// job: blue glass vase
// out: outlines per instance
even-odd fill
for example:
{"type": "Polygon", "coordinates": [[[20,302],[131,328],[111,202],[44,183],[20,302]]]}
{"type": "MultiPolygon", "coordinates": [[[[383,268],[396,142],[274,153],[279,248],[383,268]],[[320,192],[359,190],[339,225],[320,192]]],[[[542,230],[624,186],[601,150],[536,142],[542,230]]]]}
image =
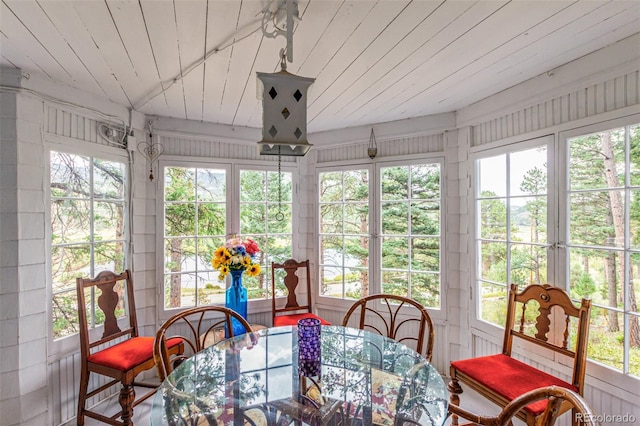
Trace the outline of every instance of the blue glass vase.
{"type": "MultiPolygon", "coordinates": [[[[242,283],[242,276],[245,270],[231,270],[230,272],[232,279],[232,284],[226,291],[225,305],[226,307],[235,311],[241,315],[245,319],[247,319],[247,290],[242,283]]],[[[234,336],[241,335],[247,332],[240,322],[233,318],[232,319],[233,332],[234,336]]],[[[227,332],[227,337],[230,335],[227,332]]]]}

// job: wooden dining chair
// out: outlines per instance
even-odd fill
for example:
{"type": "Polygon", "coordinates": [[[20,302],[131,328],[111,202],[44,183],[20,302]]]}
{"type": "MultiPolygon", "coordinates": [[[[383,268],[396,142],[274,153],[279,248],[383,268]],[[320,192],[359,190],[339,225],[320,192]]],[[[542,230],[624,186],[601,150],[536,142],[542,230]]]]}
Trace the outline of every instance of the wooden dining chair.
{"type": "Polygon", "coordinates": [[[537,426],[553,426],[557,418],[561,413],[560,406],[570,407],[577,423],[587,426],[599,426],[598,418],[584,399],[577,393],[564,387],[550,386],[532,390],[519,396],[506,405],[497,416],[480,415],[462,408],[457,405],[449,404],[448,409],[449,414],[471,421],[470,425],[495,426],[510,426],[514,417],[526,407],[534,404],[543,405],[544,409],[539,417],[537,426]]]}
{"type": "Polygon", "coordinates": [[[233,310],[222,306],[202,306],[188,309],[178,312],[165,321],[157,331],[153,345],[153,355],[159,378],[163,380],[184,360],[201,351],[212,341],[218,341],[227,337],[233,337],[232,319],[237,320],[247,332],[251,332],[251,326],[240,314],[233,310]],[[181,353],[174,353],[170,349],[174,341],[179,341],[186,347],[181,353]]]}
{"type": "Polygon", "coordinates": [[[296,326],[300,319],[311,318],[315,318],[320,320],[322,325],[331,325],[329,322],[312,312],[312,295],[309,259],[299,262],[293,259],[288,259],[282,264],[272,262],[272,278],[271,282],[272,290],[272,319],[274,327],[287,325],[296,326]],[[279,270],[285,270],[284,282],[287,292],[286,296],[287,300],[285,306],[278,306],[276,294],[276,276],[279,270]],[[306,297],[305,303],[301,304],[296,293],[300,279],[298,273],[301,269],[305,271],[306,297]]]}
{"type": "MultiPolygon", "coordinates": [[[[575,306],[566,292],[560,288],[547,285],[532,284],[519,293],[517,284],[512,284],[509,291],[502,353],[498,354],[450,362],[450,373],[451,379],[448,385],[451,405],[459,405],[462,391],[460,383],[464,383],[495,404],[504,407],[522,395],[533,389],[550,386],[559,386],[582,395],[584,383],[591,302],[586,299],[582,299],[580,306],[575,306]],[[571,360],[571,379],[567,381],[552,375],[512,357],[514,337],[528,344],[534,344],[554,353],[566,356],[571,360]],[[563,331],[553,334],[559,336],[558,340],[552,342],[550,330],[563,331]],[[575,340],[575,345],[569,344],[575,340]]],[[[536,419],[545,414],[547,400],[523,405],[516,416],[530,425],[536,424],[536,419]]],[[[571,404],[562,402],[558,407],[560,414],[572,408],[571,404]]],[[[452,415],[452,425],[457,425],[457,414],[452,415]]]]}
{"type": "MultiPolygon", "coordinates": [[[[138,329],[134,297],[133,281],[129,269],[119,274],[109,271],[103,271],[94,278],[76,278],[78,307],[81,367],[77,415],[77,425],[84,425],[85,416],[113,425],[132,425],[133,408],[153,394],[158,385],[134,381],[139,373],[154,368],[153,345],[154,337],[140,337],[138,329]],[[86,399],[104,391],[118,382],[122,384],[119,396],[121,411],[109,417],[85,408],[86,399]],[[98,306],[104,314],[103,335],[92,339],[87,318],[87,295],[94,291],[98,306]],[[88,388],[91,372],[112,378],[109,382],[89,392],[88,388]],[[134,386],[154,389],[136,400],[134,386]],[[128,327],[120,329],[119,319],[124,317],[125,311],[128,317],[128,327]],[[121,298],[126,295],[126,300],[121,298]]],[[[173,342],[166,348],[169,353],[179,353],[182,345],[173,342]]]]}
{"type": "Polygon", "coordinates": [[[379,334],[409,345],[429,361],[431,361],[435,336],[432,319],[426,309],[420,303],[406,297],[389,294],[377,294],[364,297],[354,303],[344,316],[342,326],[348,326],[350,322],[355,322],[350,318],[354,315],[356,327],[365,330],[373,331],[379,334]]]}

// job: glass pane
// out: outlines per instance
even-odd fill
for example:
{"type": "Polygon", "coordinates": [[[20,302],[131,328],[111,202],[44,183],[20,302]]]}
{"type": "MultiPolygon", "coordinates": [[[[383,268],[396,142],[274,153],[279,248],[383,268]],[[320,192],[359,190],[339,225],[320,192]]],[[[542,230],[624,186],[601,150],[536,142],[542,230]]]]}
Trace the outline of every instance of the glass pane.
{"type": "Polygon", "coordinates": [[[337,265],[335,266],[343,265],[343,252],[342,237],[332,236],[321,236],[320,238],[321,256],[320,263],[327,265],[337,265]]]}
{"type": "Polygon", "coordinates": [[[419,199],[440,200],[440,164],[429,164],[427,165],[411,166],[411,197],[414,199],[419,199]]]}
{"type": "Polygon", "coordinates": [[[292,199],[292,173],[288,172],[282,172],[280,175],[280,189],[278,186],[278,172],[268,172],[268,192],[267,197],[268,201],[275,202],[281,201],[286,203],[290,203],[292,199]]]}
{"type": "Polygon", "coordinates": [[[114,271],[121,271],[125,269],[124,261],[125,257],[124,243],[121,241],[118,242],[100,243],[95,244],[94,249],[94,276],[105,270],[114,271]]]}
{"type": "MultiPolygon", "coordinates": [[[[606,309],[593,309],[589,333],[589,342],[587,346],[587,357],[592,360],[622,371],[623,365],[623,356],[624,347],[621,343],[621,339],[624,335],[624,323],[622,314],[606,309]]],[[[638,365],[638,358],[636,358],[636,375],[640,369],[638,365]]]]}
{"type": "Polygon", "coordinates": [[[75,288],[74,290],[54,295],[52,301],[52,322],[54,339],[57,339],[77,333],[79,329],[77,294],[75,288]]]}
{"type": "Polygon", "coordinates": [[[357,268],[344,268],[344,280],[345,292],[344,297],[348,299],[359,299],[368,294],[369,283],[368,282],[368,272],[369,271],[357,268]]]}
{"type": "Polygon", "coordinates": [[[481,238],[485,239],[502,240],[507,240],[507,218],[506,199],[491,199],[478,201],[480,213],[479,231],[481,238]]]}
{"type": "Polygon", "coordinates": [[[75,277],[91,276],[90,258],[91,252],[89,243],[84,245],[62,246],[53,246],[51,263],[52,265],[52,284],[53,292],[64,289],[75,288],[75,277]]]}
{"type": "Polygon", "coordinates": [[[477,166],[479,173],[480,193],[482,197],[497,196],[503,197],[507,195],[506,188],[507,177],[506,174],[506,155],[501,155],[499,156],[481,159],[477,161],[477,166]]]}
{"type": "Polygon", "coordinates": [[[408,238],[398,238],[384,237],[382,243],[382,268],[401,269],[405,270],[408,269],[409,263],[409,257],[408,238]]]}
{"type": "Polygon", "coordinates": [[[368,222],[369,207],[368,203],[360,203],[356,204],[344,204],[344,234],[368,234],[369,225],[368,222]]]}
{"type": "Polygon", "coordinates": [[[546,147],[537,148],[513,153],[509,154],[510,186],[510,196],[527,195],[545,195],[547,191],[547,152],[546,147]]]}
{"type": "Polygon", "coordinates": [[[407,202],[399,203],[401,202],[394,202],[392,203],[386,202],[381,204],[382,218],[382,230],[383,234],[399,234],[404,235],[408,234],[409,207],[407,202]]]}
{"type": "Polygon", "coordinates": [[[613,130],[596,134],[577,137],[569,140],[570,170],[570,190],[612,188],[619,187],[624,184],[625,166],[625,152],[624,129],[613,129],[613,130]]]}
{"type": "Polygon", "coordinates": [[[292,233],[292,208],[291,204],[283,204],[279,206],[275,205],[269,205],[268,216],[268,232],[273,233],[292,233]]]}
{"type": "Polygon", "coordinates": [[[166,167],[165,172],[164,189],[166,201],[193,201],[195,198],[195,169],[191,169],[176,167],[166,167]]]}
{"type": "Polygon", "coordinates": [[[242,170],[240,173],[240,202],[255,201],[266,201],[266,174],[262,171],[242,170]]]}
{"type": "MultiPolygon", "coordinates": [[[[640,250],[640,190],[630,190],[630,225],[629,229],[630,233],[630,249],[640,250]]],[[[640,273],[638,276],[640,277],[640,273]]]]}
{"type": "Polygon", "coordinates": [[[111,240],[124,239],[124,202],[96,202],[94,205],[94,211],[93,215],[94,223],[94,238],[96,241],[103,240],[111,240]]]}
{"type": "Polygon", "coordinates": [[[536,197],[513,198],[510,211],[511,215],[511,240],[516,241],[543,243],[547,243],[547,200],[546,196],[536,197]]]}
{"type": "Polygon", "coordinates": [[[320,233],[342,233],[343,219],[343,204],[325,204],[320,206],[320,233]]]}
{"type": "Polygon", "coordinates": [[[630,143],[631,149],[630,156],[632,160],[630,164],[630,182],[631,186],[640,186],[640,161],[637,161],[640,157],[640,124],[635,126],[629,126],[629,133],[630,143]],[[636,161],[632,161],[635,159],[636,161]]]}
{"type": "Polygon", "coordinates": [[[414,235],[427,235],[440,236],[440,204],[432,202],[413,202],[411,206],[411,233],[414,235]]]}
{"type": "Polygon", "coordinates": [[[412,238],[411,256],[411,267],[414,270],[429,271],[440,271],[440,252],[439,248],[440,238],[412,238]]]}
{"type": "Polygon", "coordinates": [[[492,284],[481,282],[480,316],[482,320],[504,327],[507,307],[507,290],[506,286],[492,284]]]}
{"type": "Polygon", "coordinates": [[[385,293],[409,297],[408,290],[409,286],[408,281],[408,272],[382,271],[382,292],[385,293]]]}
{"type": "MultiPolygon", "coordinates": [[[[243,285],[247,288],[248,294],[248,299],[253,300],[262,299],[266,299],[270,290],[270,283],[267,282],[264,272],[266,271],[262,270],[260,275],[251,277],[246,274],[243,275],[243,285]]],[[[221,302],[224,303],[224,300],[221,302]]]]}
{"type": "Polygon", "coordinates": [[[197,298],[198,306],[202,306],[214,304],[225,304],[225,298],[226,282],[218,280],[218,271],[209,271],[207,272],[199,272],[197,275],[197,298]]]}
{"type": "MultiPolygon", "coordinates": [[[[624,247],[624,229],[615,230],[611,217],[613,205],[620,216],[624,210],[624,191],[599,191],[585,193],[575,193],[570,195],[570,238],[571,244],[591,245],[598,246],[624,247]]],[[[622,216],[618,219],[623,220],[622,216]]]]}
{"type": "Polygon", "coordinates": [[[198,262],[196,268],[199,271],[210,271],[214,269],[211,263],[214,253],[217,248],[225,243],[224,238],[218,237],[212,238],[197,238],[198,256],[198,262]]]}
{"type": "Polygon", "coordinates": [[[320,295],[324,296],[341,298],[343,295],[343,278],[342,267],[321,266],[320,269],[320,280],[321,284],[320,289],[320,295]]]}
{"type": "Polygon", "coordinates": [[[52,151],[50,165],[50,179],[51,197],[58,197],[88,198],[91,193],[90,178],[91,171],[89,158],[87,157],[52,151]]]}
{"type": "Polygon", "coordinates": [[[90,202],[86,200],[58,199],[53,199],[51,202],[51,218],[52,244],[68,243],[75,242],[89,242],[91,239],[91,215],[90,202]]]}
{"type": "Polygon", "coordinates": [[[506,268],[507,254],[507,243],[481,242],[478,255],[481,263],[480,265],[480,277],[492,281],[507,283],[507,272],[506,268]]]}
{"type": "Polygon", "coordinates": [[[409,179],[409,171],[408,167],[394,167],[390,168],[385,168],[381,169],[382,195],[382,200],[404,200],[408,199],[409,191],[408,185],[409,179]]]}
{"type": "Polygon", "coordinates": [[[369,257],[369,238],[366,236],[359,237],[344,237],[344,267],[352,267],[357,266],[362,267],[366,267],[369,257]]]}
{"type": "Polygon", "coordinates": [[[266,233],[266,206],[263,204],[250,204],[244,203],[240,205],[240,232],[242,235],[258,233],[266,233]]]}
{"type": "Polygon", "coordinates": [[[320,202],[342,201],[343,198],[342,193],[343,186],[342,183],[342,176],[341,172],[333,172],[329,173],[320,173],[320,202]]]}
{"type": "Polygon", "coordinates": [[[435,308],[440,308],[440,274],[412,273],[411,276],[411,297],[426,307],[435,308]]]}
{"type": "Polygon", "coordinates": [[[124,198],[125,172],[125,165],[121,163],[97,159],[94,159],[94,168],[93,185],[94,197],[98,199],[123,200],[124,198]]]}
{"type": "Polygon", "coordinates": [[[181,203],[177,204],[165,204],[165,236],[189,236],[195,234],[195,205],[191,203],[181,203]]]}
{"type": "Polygon", "coordinates": [[[194,271],[195,269],[195,238],[172,238],[165,240],[165,272],[194,271]]]}
{"type": "MultiPolygon", "coordinates": [[[[273,262],[282,263],[286,260],[292,257],[292,245],[291,235],[284,235],[280,236],[270,236],[267,244],[263,243],[264,238],[253,238],[259,245],[259,247],[266,247],[269,254],[269,258],[267,263],[273,262]]],[[[261,259],[262,264],[262,257],[265,251],[261,250],[258,255],[261,259]]]]}
{"type": "Polygon", "coordinates": [[[344,201],[369,201],[369,178],[367,170],[354,170],[344,172],[344,201]]]}
{"type": "Polygon", "coordinates": [[[208,169],[197,169],[197,201],[203,201],[226,202],[226,174],[224,170],[208,169]]]}
{"type": "Polygon", "coordinates": [[[624,305],[621,284],[623,253],[618,251],[608,250],[592,250],[571,248],[569,252],[569,259],[571,267],[569,276],[572,296],[578,299],[582,297],[588,297],[592,299],[594,304],[623,309],[624,305]]]}
{"type": "Polygon", "coordinates": [[[187,274],[180,274],[178,273],[165,275],[164,291],[165,301],[165,309],[188,307],[196,306],[196,284],[195,275],[187,274]]]}
{"type": "Polygon", "coordinates": [[[547,251],[546,247],[523,244],[513,244],[511,247],[511,282],[524,286],[531,284],[542,284],[547,283],[547,251]]]}
{"type": "Polygon", "coordinates": [[[221,235],[225,235],[226,231],[226,219],[225,204],[217,203],[203,203],[197,205],[198,219],[197,217],[198,224],[197,235],[204,236],[221,235]]]}

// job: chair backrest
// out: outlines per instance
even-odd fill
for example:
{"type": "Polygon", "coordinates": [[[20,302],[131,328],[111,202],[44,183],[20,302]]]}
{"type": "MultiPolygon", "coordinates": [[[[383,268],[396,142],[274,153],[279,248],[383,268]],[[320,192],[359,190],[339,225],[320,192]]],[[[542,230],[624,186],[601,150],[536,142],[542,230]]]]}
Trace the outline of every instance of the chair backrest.
{"type": "Polygon", "coordinates": [[[566,292],[559,288],[546,284],[542,285],[534,284],[528,286],[519,293],[517,284],[512,284],[510,289],[507,307],[507,314],[503,347],[503,354],[511,356],[513,342],[513,338],[517,337],[567,356],[573,359],[573,370],[571,383],[579,389],[579,393],[582,394],[585,374],[591,301],[583,298],[580,306],[575,306],[566,292]],[[555,341],[549,340],[550,335],[559,336],[555,341]],[[551,330],[563,331],[560,333],[550,333],[551,330]],[[570,345],[575,335],[575,345],[570,345]]]}
{"type": "Polygon", "coordinates": [[[415,342],[415,350],[431,362],[434,342],[434,332],[433,323],[426,309],[419,303],[406,297],[389,294],[376,294],[364,297],[354,303],[344,317],[342,325],[347,326],[352,315],[359,309],[359,315],[357,327],[361,329],[368,329],[403,343],[410,341],[415,342]],[[415,308],[415,312],[410,311],[415,308]],[[416,334],[416,325],[418,330],[416,334]]]}
{"type": "Polygon", "coordinates": [[[119,274],[109,271],[103,271],[94,278],[77,278],[76,283],[78,303],[79,330],[81,353],[83,357],[89,356],[92,348],[126,336],[133,337],[138,336],[138,330],[135,306],[132,275],[128,269],[119,274]],[[92,288],[98,307],[104,312],[104,331],[101,338],[90,341],[89,328],[87,318],[87,293],[91,293],[92,288]],[[127,328],[121,329],[118,324],[118,318],[123,316],[128,314],[129,324],[127,328]],[[122,299],[126,294],[126,300],[122,299]]]}
{"type": "Polygon", "coordinates": [[[156,333],[153,350],[154,360],[160,380],[164,380],[179,363],[205,348],[208,341],[224,339],[226,331],[226,337],[233,337],[232,318],[241,323],[247,332],[251,332],[250,324],[239,314],[235,311],[222,306],[203,306],[188,309],[178,312],[165,321],[156,333]],[[173,338],[181,338],[185,347],[184,353],[171,355],[168,350],[167,341],[173,338]],[[169,329],[174,326],[171,330],[172,335],[169,335],[169,329]],[[217,315],[212,316],[208,315],[213,313],[217,315]],[[212,338],[217,334],[217,338],[212,338]]]}
{"type": "Polygon", "coordinates": [[[309,259],[299,262],[294,259],[289,259],[281,264],[272,262],[272,278],[271,282],[272,290],[272,317],[275,318],[278,314],[285,313],[291,313],[297,311],[312,312],[311,293],[311,287],[309,259]],[[284,284],[287,290],[287,300],[285,305],[281,307],[276,307],[276,276],[279,270],[285,270],[284,284]],[[306,303],[300,303],[295,293],[300,281],[300,277],[297,272],[301,270],[304,270],[306,282],[306,303]]]}
{"type": "Polygon", "coordinates": [[[503,426],[510,425],[512,418],[526,406],[534,402],[545,399],[547,400],[546,408],[536,424],[542,426],[553,426],[557,418],[561,413],[559,409],[561,405],[569,405],[575,420],[574,424],[578,423],[585,425],[599,425],[598,418],[594,413],[585,400],[577,393],[566,388],[554,386],[549,386],[530,391],[518,397],[505,406],[498,416],[482,416],[462,408],[453,404],[449,404],[449,414],[454,414],[480,425],[489,426],[503,426]]]}

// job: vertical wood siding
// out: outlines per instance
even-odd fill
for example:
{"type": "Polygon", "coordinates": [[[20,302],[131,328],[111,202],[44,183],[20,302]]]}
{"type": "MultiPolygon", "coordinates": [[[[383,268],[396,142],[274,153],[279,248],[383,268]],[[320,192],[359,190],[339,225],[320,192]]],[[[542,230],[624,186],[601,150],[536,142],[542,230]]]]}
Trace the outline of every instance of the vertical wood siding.
{"type": "Polygon", "coordinates": [[[546,101],[473,126],[472,146],[480,146],[487,143],[538,130],[630,106],[640,104],[640,71],[635,71],[546,101]]]}

